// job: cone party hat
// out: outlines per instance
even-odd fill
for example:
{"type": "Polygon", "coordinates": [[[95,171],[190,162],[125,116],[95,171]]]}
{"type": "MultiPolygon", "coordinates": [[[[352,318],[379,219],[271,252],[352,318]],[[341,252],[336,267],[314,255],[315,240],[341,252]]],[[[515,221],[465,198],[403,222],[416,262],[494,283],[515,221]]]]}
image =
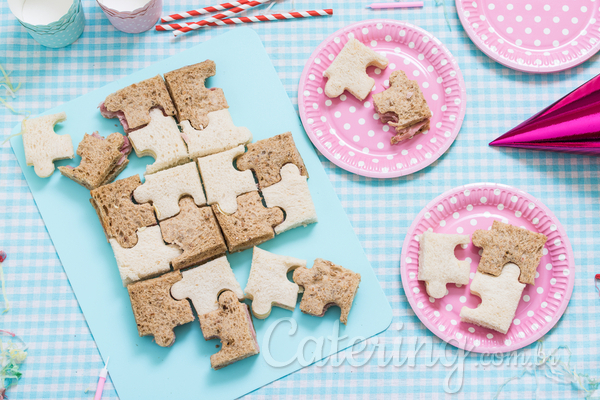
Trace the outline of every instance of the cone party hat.
{"type": "Polygon", "coordinates": [[[548,107],[490,143],[491,146],[509,147],[540,150],[567,152],[592,155],[600,155],[600,74],[548,107]]]}

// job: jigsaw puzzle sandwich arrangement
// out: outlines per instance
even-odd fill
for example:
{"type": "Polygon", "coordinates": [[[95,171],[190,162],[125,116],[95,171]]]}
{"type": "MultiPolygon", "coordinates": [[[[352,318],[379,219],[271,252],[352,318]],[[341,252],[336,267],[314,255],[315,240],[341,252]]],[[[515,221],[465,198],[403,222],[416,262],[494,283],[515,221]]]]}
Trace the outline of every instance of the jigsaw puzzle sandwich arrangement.
{"type": "Polygon", "coordinates": [[[535,285],[536,270],[540,262],[544,246],[548,238],[543,234],[534,232],[495,220],[489,230],[476,230],[472,236],[472,243],[481,249],[481,259],[473,279],[470,282],[470,261],[462,261],[455,258],[454,250],[457,245],[468,245],[471,241],[468,235],[443,234],[427,231],[419,236],[418,280],[425,282],[427,294],[436,300],[448,295],[446,283],[462,285],[470,284],[470,293],[481,298],[481,304],[474,309],[464,306],[460,309],[460,318],[462,322],[474,324],[506,334],[513,320],[523,291],[527,284],[535,285]]]}
{"type": "MultiPolygon", "coordinates": [[[[108,96],[99,106],[99,111],[105,118],[118,118],[126,134],[113,133],[104,138],[96,132],[85,136],[76,149],[82,160],[77,167],[59,167],[61,174],[91,191],[89,202],[98,215],[98,224],[90,223],[89,229],[102,229],[114,253],[115,268],[128,292],[139,336],[152,336],[158,346],[172,346],[176,340],[174,328],[198,319],[205,340],[221,339],[221,349],[209,359],[213,368],[219,369],[260,352],[252,318],[267,319],[273,306],[294,310],[301,293],[300,310],[309,315],[322,316],[333,304],[341,309],[340,321],[346,325],[361,275],[330,261],[315,259],[312,268],[307,268],[308,261],[266,251],[257,246],[289,230],[318,222],[308,183],[309,174],[290,131],[253,143],[251,131],[233,123],[223,89],[206,87],[205,79],[216,74],[215,62],[207,60],[130,85],[108,96]],[[253,252],[250,276],[243,291],[233,272],[226,254],[245,250],[253,252]],[[139,157],[151,156],[155,161],[147,166],[142,183],[139,174],[117,179],[126,169],[132,148],[139,157]],[[293,270],[293,282],[286,275],[293,270]]],[[[75,157],[70,136],[56,134],[53,126],[67,118],[61,113],[28,120],[22,125],[26,160],[40,178],[53,174],[55,160],[75,157]]]]}

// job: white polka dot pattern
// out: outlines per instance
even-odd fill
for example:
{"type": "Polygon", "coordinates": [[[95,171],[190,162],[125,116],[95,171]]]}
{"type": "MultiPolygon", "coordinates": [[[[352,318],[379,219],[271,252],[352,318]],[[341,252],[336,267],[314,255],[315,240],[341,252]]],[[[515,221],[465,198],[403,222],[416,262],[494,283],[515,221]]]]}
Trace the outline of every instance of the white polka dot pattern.
{"type": "MultiPolygon", "coordinates": [[[[445,341],[454,339],[451,343],[470,350],[478,342],[475,352],[502,352],[516,350],[534,342],[554,326],[566,308],[573,289],[575,272],[573,253],[566,233],[556,218],[546,206],[526,193],[505,185],[486,183],[458,187],[438,197],[424,208],[410,227],[403,244],[401,272],[404,290],[415,313],[432,332],[445,341]],[[514,225],[545,234],[548,238],[536,276],[535,285],[526,285],[512,325],[506,336],[491,330],[465,323],[451,324],[452,320],[460,320],[460,311],[463,306],[474,308],[481,302],[479,297],[470,293],[469,286],[447,285],[448,295],[429,304],[424,282],[418,281],[418,257],[419,243],[415,237],[430,229],[437,233],[461,233],[471,235],[476,229],[489,229],[494,220],[503,220],[514,225]],[[423,307],[417,309],[416,303],[423,303],[423,307]],[[460,337],[462,341],[455,342],[460,337]]],[[[480,249],[471,243],[465,247],[458,246],[455,251],[456,257],[471,264],[470,280],[474,278],[481,255],[480,249]]]]}
{"type": "Polygon", "coordinates": [[[141,11],[136,14],[132,14],[131,12],[121,12],[102,6],[101,7],[109,20],[114,27],[119,30],[126,33],[139,33],[144,32],[154,27],[160,16],[162,11],[163,0],[150,0],[147,5],[140,9],[141,11]]]}
{"type": "Polygon", "coordinates": [[[65,47],[73,43],[80,37],[84,30],[85,24],[85,18],[81,1],[76,1],[71,7],[68,12],[57,22],[42,26],[28,24],[19,20],[34,40],[44,46],[52,48],[60,48],[65,47]]]}
{"type": "Polygon", "coordinates": [[[456,6],[462,25],[473,42],[492,59],[506,66],[520,71],[533,72],[555,72],[570,68],[585,61],[600,49],[600,21],[598,17],[600,6],[595,0],[568,0],[569,6],[562,6],[565,2],[561,0],[539,0],[527,2],[512,0],[456,0],[456,6]]]}
{"type": "Polygon", "coordinates": [[[466,98],[465,85],[458,65],[447,49],[435,38],[425,31],[410,24],[387,20],[371,21],[348,26],[329,37],[315,50],[305,66],[300,82],[298,102],[300,114],[305,129],[312,142],[330,161],[351,172],[361,175],[381,178],[403,176],[425,168],[441,156],[454,141],[460,129],[466,108],[466,98]],[[389,76],[395,70],[403,70],[409,77],[419,83],[433,115],[430,124],[430,130],[395,145],[389,144],[394,131],[388,125],[382,124],[374,109],[371,95],[387,88],[389,76]],[[390,63],[384,71],[371,67],[366,71],[375,81],[375,87],[369,96],[362,102],[351,95],[344,94],[338,98],[329,99],[321,92],[327,81],[322,75],[334,58],[341,50],[351,36],[388,58],[390,63]],[[348,146],[335,145],[341,140],[348,146]],[[326,142],[334,143],[330,148],[325,146],[326,142]],[[316,59],[322,60],[315,64],[316,59]]]}

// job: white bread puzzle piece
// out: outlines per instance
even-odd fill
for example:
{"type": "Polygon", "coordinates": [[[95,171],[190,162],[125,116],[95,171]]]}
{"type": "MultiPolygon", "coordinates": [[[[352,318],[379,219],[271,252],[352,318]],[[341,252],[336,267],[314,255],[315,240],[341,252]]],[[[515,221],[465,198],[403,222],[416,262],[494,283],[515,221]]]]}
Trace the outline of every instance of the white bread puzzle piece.
{"type": "Polygon", "coordinates": [[[54,132],[54,126],[59,122],[66,121],[66,113],[62,112],[56,114],[48,115],[32,119],[27,119],[22,122],[23,141],[26,164],[29,166],[34,166],[34,170],[37,175],[42,178],[49,177],[54,171],[55,167],[53,161],[58,160],[65,159],[74,157],[74,153],[72,141],[69,134],[59,135],[54,132]]]}
{"type": "Polygon", "coordinates": [[[231,149],[240,145],[244,145],[252,141],[252,135],[249,129],[244,127],[235,127],[228,109],[223,109],[208,113],[209,124],[205,129],[197,130],[192,127],[190,121],[186,120],[180,123],[182,130],[182,136],[188,146],[189,157],[193,159],[225,151],[231,149]]]}
{"type": "Polygon", "coordinates": [[[189,298],[192,302],[196,311],[199,316],[206,314],[219,308],[218,303],[218,298],[220,293],[226,290],[232,291],[240,300],[244,299],[244,295],[240,286],[236,279],[234,274],[226,257],[223,256],[214,260],[202,265],[182,272],[183,279],[172,286],[171,291],[171,295],[178,300],[189,298]]]}
{"type": "Polygon", "coordinates": [[[145,174],[151,174],[189,161],[187,149],[174,118],[170,116],[164,116],[161,109],[155,108],[150,111],[151,122],[146,126],[129,133],[132,144],[138,157],[149,156],[154,158],[155,162],[147,166],[145,174]]]}
{"type": "Polygon", "coordinates": [[[137,281],[162,274],[170,271],[170,261],[180,255],[182,251],[177,246],[173,245],[165,244],[162,238],[160,227],[156,225],[145,228],[141,228],[137,230],[138,242],[133,248],[123,248],[114,238],[108,239],[111,245],[115,256],[124,287],[136,281],[137,281]]]}
{"type": "Polygon", "coordinates": [[[527,284],[519,283],[520,269],[516,264],[508,263],[503,268],[501,275],[497,277],[485,273],[477,272],[470,286],[471,293],[480,297],[482,301],[477,308],[473,309],[467,307],[463,307],[460,312],[461,322],[470,323],[494,330],[506,334],[513,320],[523,291],[527,284]]]}
{"type": "Polygon", "coordinates": [[[462,261],[457,259],[453,253],[457,245],[470,243],[469,235],[445,234],[440,234],[427,231],[419,237],[419,253],[418,280],[425,281],[427,293],[434,298],[441,298],[445,296],[447,291],[446,286],[447,283],[455,283],[465,285],[469,283],[470,269],[470,263],[467,261],[462,261]]]}
{"type": "Polygon", "coordinates": [[[366,72],[367,67],[374,65],[382,69],[386,68],[389,62],[387,58],[373,51],[356,39],[351,39],[345,45],[329,67],[324,71],[323,75],[328,78],[325,88],[325,94],[330,98],[335,98],[339,96],[346,90],[360,100],[364,100],[369,94],[373,88],[375,83],[374,79],[368,76],[366,72]]]}
{"type": "Polygon", "coordinates": [[[316,212],[307,183],[307,177],[301,175],[297,166],[291,163],[283,166],[280,171],[281,181],[261,190],[268,208],[279,207],[285,211],[285,220],[280,224],[275,227],[275,232],[278,234],[297,227],[301,225],[305,226],[309,224],[317,222],[317,216],[316,212]]]}
{"type": "Polygon", "coordinates": [[[146,176],[145,183],[138,187],[133,193],[135,200],[139,203],[146,203],[151,201],[154,206],[159,221],[175,216],[180,212],[179,200],[186,195],[192,196],[196,205],[200,206],[206,204],[206,200],[200,179],[198,170],[194,161],[189,163],[152,174],[146,176]]]}
{"type": "Polygon", "coordinates": [[[293,311],[296,305],[299,288],[297,284],[292,282],[287,279],[287,273],[292,270],[299,267],[306,267],[306,260],[299,259],[287,256],[283,256],[274,254],[254,246],[253,252],[252,265],[248,282],[244,291],[248,298],[252,299],[252,312],[255,317],[261,319],[268,317],[271,312],[272,304],[293,311]]]}
{"type": "Polygon", "coordinates": [[[221,211],[228,214],[234,214],[237,210],[237,196],[248,192],[258,190],[251,170],[241,171],[236,170],[233,166],[233,160],[237,157],[244,153],[245,149],[243,145],[240,146],[224,152],[200,158],[197,161],[206,192],[207,202],[209,205],[218,204],[221,211]]]}

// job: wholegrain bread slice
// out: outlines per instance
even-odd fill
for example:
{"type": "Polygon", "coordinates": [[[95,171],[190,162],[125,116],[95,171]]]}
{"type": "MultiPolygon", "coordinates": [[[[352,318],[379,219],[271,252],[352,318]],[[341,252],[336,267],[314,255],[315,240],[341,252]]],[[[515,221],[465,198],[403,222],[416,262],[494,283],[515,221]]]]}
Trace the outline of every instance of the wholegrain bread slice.
{"type": "Polygon", "coordinates": [[[424,131],[423,126],[428,123],[427,119],[431,118],[432,114],[417,81],[413,80],[409,80],[404,72],[398,70],[391,74],[389,79],[390,87],[384,91],[373,95],[375,109],[379,115],[382,123],[386,123],[396,131],[395,139],[393,144],[413,136],[420,131],[424,131]],[[420,123],[422,123],[418,126],[414,126],[420,123]]]}
{"type": "Polygon", "coordinates": [[[180,269],[200,264],[221,255],[225,254],[227,248],[220,230],[215,219],[212,209],[209,207],[197,207],[191,197],[185,197],[180,200],[179,205],[181,211],[177,216],[164,220],[160,222],[163,237],[166,242],[174,244],[183,250],[184,253],[172,260],[173,269],[180,269]]]}
{"type": "Polygon", "coordinates": [[[58,122],[62,122],[66,120],[66,113],[61,113],[43,116],[31,119],[25,119],[22,123],[22,134],[25,157],[27,166],[33,166],[35,172],[39,177],[44,178],[49,177],[54,171],[55,167],[53,162],[57,160],[72,158],[74,157],[73,147],[70,135],[57,135],[54,131],[54,127],[58,122]]]}
{"type": "Polygon", "coordinates": [[[493,221],[491,230],[476,230],[471,237],[474,245],[483,249],[482,256],[478,267],[478,271],[495,276],[499,276],[502,272],[502,268],[509,262],[517,264],[520,269],[520,273],[519,282],[534,285],[536,271],[543,253],[543,248],[548,238],[544,234],[531,232],[525,229],[497,221],[493,221]]]}
{"type": "Polygon", "coordinates": [[[130,248],[136,245],[138,240],[136,232],[139,228],[151,226],[157,223],[152,206],[148,204],[133,204],[132,199],[133,191],[142,184],[138,175],[135,175],[107,185],[102,186],[90,192],[91,197],[90,202],[96,211],[108,240],[111,238],[115,238],[119,245],[124,248],[130,248]]]}
{"type": "Polygon", "coordinates": [[[239,170],[253,170],[257,176],[259,188],[263,189],[281,181],[280,169],[286,164],[293,163],[299,170],[301,175],[308,178],[308,173],[301,156],[295,145],[291,132],[287,132],[254,143],[248,144],[247,152],[238,158],[237,157],[236,166],[239,170]]]}
{"type": "Polygon", "coordinates": [[[236,279],[234,274],[226,257],[223,256],[199,266],[182,272],[183,279],[175,284],[171,289],[171,293],[174,298],[179,300],[187,298],[191,300],[198,315],[198,317],[219,309],[218,297],[220,293],[226,290],[231,291],[240,300],[244,299],[244,295],[240,286],[236,279]]]}
{"type": "Polygon", "coordinates": [[[504,265],[501,273],[498,277],[477,271],[470,287],[471,293],[480,297],[483,301],[474,309],[463,307],[460,312],[461,322],[469,323],[495,330],[504,334],[507,333],[514,318],[523,291],[526,285],[519,282],[520,268],[516,264],[510,263],[504,265]]]}
{"type": "Polygon", "coordinates": [[[152,174],[162,170],[186,163],[190,161],[185,143],[182,138],[178,127],[173,117],[165,116],[159,109],[150,110],[151,121],[148,125],[130,133],[129,137],[138,157],[150,156],[155,159],[153,164],[147,165],[146,170],[146,174],[152,174]]]}
{"type": "Polygon", "coordinates": [[[196,205],[200,206],[206,204],[206,200],[197,167],[193,161],[188,163],[178,166],[146,176],[145,182],[134,191],[134,198],[139,203],[144,203],[151,202],[155,209],[159,221],[175,216],[180,212],[179,203],[181,198],[186,195],[192,196],[196,205]]]}
{"type": "Polygon", "coordinates": [[[192,127],[189,121],[182,121],[180,125],[182,129],[182,136],[187,145],[190,158],[194,159],[225,151],[251,142],[252,138],[252,134],[248,128],[235,126],[228,109],[224,109],[208,113],[207,116],[209,121],[208,126],[201,130],[197,130],[192,127]]]}
{"type": "Polygon", "coordinates": [[[212,207],[215,215],[225,238],[229,252],[232,253],[252,247],[271,239],[275,236],[273,228],[283,222],[284,217],[281,209],[277,208],[265,208],[257,191],[253,191],[237,197],[237,211],[232,214],[227,214],[220,210],[218,206],[214,205],[212,207]]]}
{"type": "Polygon", "coordinates": [[[296,283],[290,282],[287,278],[287,273],[299,267],[306,267],[306,261],[292,257],[277,255],[254,246],[250,275],[246,286],[244,290],[248,298],[252,299],[252,312],[255,317],[261,319],[267,318],[270,314],[273,305],[293,311],[296,305],[299,287],[296,283]]]}
{"type": "Polygon", "coordinates": [[[207,89],[205,86],[205,80],[210,77],[215,75],[216,71],[216,65],[211,59],[200,63],[188,66],[166,73],[165,78],[169,92],[175,104],[179,122],[188,121],[194,129],[201,130],[207,127],[210,122],[207,115],[211,112],[229,108],[222,89],[215,88],[207,89]]]}
{"type": "Polygon", "coordinates": [[[180,271],[173,271],[154,279],[136,282],[127,286],[135,319],[137,324],[139,337],[153,335],[156,343],[162,347],[169,347],[175,342],[175,336],[173,329],[177,326],[192,322],[194,318],[190,304],[187,300],[178,301],[173,299],[170,294],[171,287],[182,278],[180,271]]]}
{"type": "Polygon", "coordinates": [[[78,144],[77,153],[81,158],[80,164],[76,167],[58,167],[61,174],[69,178],[90,190],[95,189],[114,180],[120,171],[124,169],[129,162],[127,157],[131,151],[131,147],[127,138],[119,133],[111,133],[106,139],[95,132],[91,135],[85,134],[83,140],[78,144]]]}
{"type": "Polygon", "coordinates": [[[262,192],[267,207],[280,207],[285,213],[285,220],[280,224],[275,227],[275,232],[278,234],[297,227],[302,226],[317,222],[317,216],[314,204],[312,200],[306,177],[301,175],[299,169],[293,164],[286,164],[281,169],[281,181],[263,189],[262,192]]]}
{"type": "Polygon", "coordinates": [[[303,287],[303,296],[300,305],[301,311],[307,314],[315,316],[322,317],[330,306],[336,305],[341,309],[340,322],[347,324],[348,316],[361,279],[359,274],[328,261],[319,258],[315,260],[312,268],[308,269],[304,267],[297,268],[294,272],[293,277],[294,282],[303,287]]]}
{"type": "Polygon", "coordinates": [[[247,305],[239,302],[234,293],[230,291],[224,291],[219,298],[219,309],[203,315],[199,316],[201,327],[205,340],[209,340],[217,338],[221,339],[221,350],[211,356],[211,365],[213,369],[217,370],[236,362],[259,353],[259,348],[255,330],[253,324],[247,305]]]}
{"type": "Polygon", "coordinates": [[[236,212],[237,208],[236,198],[240,195],[248,192],[256,190],[256,185],[251,171],[239,171],[234,168],[233,161],[236,157],[244,153],[244,146],[239,146],[230,150],[223,152],[200,158],[197,161],[206,193],[207,201],[209,205],[218,205],[221,211],[225,213],[232,214],[236,212]]]}
{"type": "Polygon", "coordinates": [[[164,81],[160,75],[131,85],[120,90],[108,96],[100,106],[100,111],[103,116],[107,118],[119,118],[125,132],[129,132],[149,124],[151,119],[150,111],[155,108],[159,108],[165,116],[175,116],[175,109],[164,81]]]}
{"type": "Polygon", "coordinates": [[[360,100],[364,100],[369,94],[373,88],[375,83],[374,79],[368,76],[366,72],[366,68],[373,65],[382,69],[386,68],[389,62],[386,57],[372,50],[356,39],[352,38],[347,42],[331,64],[322,75],[329,78],[325,86],[325,94],[332,99],[339,96],[346,90],[360,100]]]}
{"type": "Polygon", "coordinates": [[[447,291],[446,284],[451,283],[466,285],[469,283],[470,273],[470,262],[458,260],[455,256],[454,251],[456,246],[469,243],[469,235],[445,234],[441,234],[425,231],[419,238],[419,251],[418,280],[425,281],[427,294],[432,297],[438,299],[444,297],[447,291]]]}
{"type": "Polygon", "coordinates": [[[124,286],[143,279],[156,276],[171,271],[170,262],[181,254],[181,250],[177,246],[165,244],[162,238],[160,226],[152,226],[145,228],[141,228],[137,230],[138,242],[133,248],[122,248],[115,239],[111,238],[109,241],[113,250],[122,281],[124,286]]]}

